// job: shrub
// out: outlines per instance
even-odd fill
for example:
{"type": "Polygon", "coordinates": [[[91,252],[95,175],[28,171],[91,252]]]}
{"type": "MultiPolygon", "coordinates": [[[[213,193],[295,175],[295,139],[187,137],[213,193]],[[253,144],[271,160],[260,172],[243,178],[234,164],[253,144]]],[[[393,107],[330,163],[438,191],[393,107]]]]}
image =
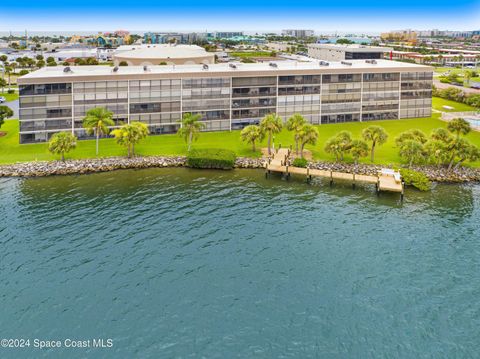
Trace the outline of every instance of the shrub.
{"type": "Polygon", "coordinates": [[[14,89],[10,89],[6,92],[9,94],[14,94],[15,92],[15,90],[14,89]]]}
{"type": "Polygon", "coordinates": [[[295,158],[292,163],[292,166],[306,168],[308,163],[308,161],[304,158],[295,158]]]}
{"type": "Polygon", "coordinates": [[[421,191],[429,191],[431,188],[431,182],[425,174],[420,172],[408,169],[403,168],[399,170],[402,177],[402,178],[405,182],[406,185],[411,185],[421,191]]]}
{"type": "Polygon", "coordinates": [[[187,166],[194,168],[219,169],[232,169],[234,166],[236,158],[236,155],[233,151],[224,149],[195,149],[189,151],[187,155],[187,166]]]}

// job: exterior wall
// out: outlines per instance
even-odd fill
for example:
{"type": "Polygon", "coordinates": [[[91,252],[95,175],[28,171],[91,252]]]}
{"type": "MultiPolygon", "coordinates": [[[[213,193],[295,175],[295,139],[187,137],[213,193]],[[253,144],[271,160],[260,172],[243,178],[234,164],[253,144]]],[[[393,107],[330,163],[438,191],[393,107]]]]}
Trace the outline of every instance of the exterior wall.
{"type": "Polygon", "coordinates": [[[249,124],[257,123],[268,113],[277,113],[285,120],[295,113],[301,113],[310,123],[319,124],[417,117],[429,117],[431,113],[431,98],[432,72],[398,71],[381,72],[377,72],[327,73],[305,74],[270,74],[242,76],[215,74],[205,74],[201,77],[185,74],[180,78],[166,74],[160,79],[136,78],[132,75],[130,79],[119,79],[77,80],[70,82],[41,84],[37,78],[37,84],[20,84],[20,143],[26,143],[47,141],[53,133],[60,131],[71,131],[81,138],[88,137],[82,127],[82,120],[88,110],[95,107],[105,107],[114,113],[116,126],[133,121],[140,121],[148,125],[153,134],[176,132],[182,115],[189,112],[202,114],[207,131],[240,129],[249,124]]]}
{"type": "Polygon", "coordinates": [[[201,64],[214,64],[215,60],[214,54],[209,54],[204,56],[192,57],[165,58],[157,57],[159,58],[137,58],[130,56],[123,56],[121,54],[117,55],[114,55],[114,65],[117,66],[123,61],[127,62],[128,66],[150,66],[159,65],[164,62],[168,65],[201,64]]]}
{"type": "Polygon", "coordinates": [[[314,44],[308,46],[308,55],[313,58],[328,61],[360,60],[371,59],[382,59],[384,52],[389,51],[386,48],[381,50],[373,49],[368,50],[368,46],[364,49],[349,48],[347,47],[343,48],[327,47],[317,46],[314,44]]]}

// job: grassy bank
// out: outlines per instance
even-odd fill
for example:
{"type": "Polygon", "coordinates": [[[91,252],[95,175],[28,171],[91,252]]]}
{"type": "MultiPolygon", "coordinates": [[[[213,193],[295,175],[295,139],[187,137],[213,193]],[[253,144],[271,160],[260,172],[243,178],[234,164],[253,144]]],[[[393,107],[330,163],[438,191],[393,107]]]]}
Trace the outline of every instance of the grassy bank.
{"type": "MultiPolygon", "coordinates": [[[[350,131],[355,138],[359,137],[363,128],[373,125],[383,126],[390,136],[387,143],[377,149],[375,162],[385,164],[396,164],[401,163],[394,141],[395,137],[402,132],[412,128],[417,128],[428,134],[434,129],[440,127],[446,127],[446,123],[438,119],[440,115],[436,114],[431,118],[367,122],[356,123],[331,124],[318,126],[319,138],[316,146],[305,146],[312,152],[314,159],[321,160],[334,161],[333,156],[325,153],[323,148],[326,141],[340,131],[345,130],[350,131]]],[[[58,159],[58,157],[49,153],[45,143],[18,145],[18,120],[7,120],[0,130],[8,133],[6,136],[0,137],[0,163],[4,164],[25,161],[48,160],[58,159]]],[[[233,150],[240,157],[260,157],[260,151],[252,152],[251,145],[241,142],[239,131],[207,132],[201,133],[199,140],[194,143],[194,148],[223,148],[233,150]]],[[[136,147],[136,153],[142,155],[185,155],[187,149],[182,139],[176,135],[162,135],[160,136],[150,136],[136,147]]],[[[95,140],[90,140],[78,141],[78,147],[65,157],[69,158],[95,158],[95,140]]],[[[124,156],[126,153],[125,149],[116,144],[114,139],[107,138],[100,141],[100,156],[104,157],[115,156],[124,156]]],[[[284,130],[275,137],[275,145],[289,146],[294,144],[292,132],[284,130]]],[[[473,143],[480,147],[480,133],[474,131],[466,137],[473,143]]],[[[261,145],[256,148],[266,147],[266,139],[261,145]]],[[[363,159],[362,162],[369,163],[368,159],[363,159]]],[[[475,166],[480,166],[480,162],[476,162],[475,166]]],[[[347,156],[346,161],[352,161],[347,156]]]]}
{"type": "Polygon", "coordinates": [[[452,101],[437,97],[433,97],[432,100],[432,108],[439,111],[450,112],[476,111],[477,110],[473,107],[459,102],[452,101]],[[453,108],[452,110],[448,110],[442,107],[445,106],[449,106],[453,108]]]}
{"type": "MultiPolygon", "coordinates": [[[[0,96],[5,98],[7,102],[17,100],[19,97],[18,92],[12,93],[12,94],[5,91],[6,92],[0,92],[0,96]]],[[[4,103],[3,105],[5,105],[4,103]]]]}

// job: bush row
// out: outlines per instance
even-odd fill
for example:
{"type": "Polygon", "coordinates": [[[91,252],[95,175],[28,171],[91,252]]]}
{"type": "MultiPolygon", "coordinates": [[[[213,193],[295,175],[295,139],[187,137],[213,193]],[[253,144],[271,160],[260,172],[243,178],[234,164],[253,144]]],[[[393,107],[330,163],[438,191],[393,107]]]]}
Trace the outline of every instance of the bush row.
{"type": "Polygon", "coordinates": [[[223,149],[196,149],[190,150],[187,154],[187,166],[194,168],[217,169],[232,169],[234,166],[236,158],[236,155],[234,151],[223,149]]]}

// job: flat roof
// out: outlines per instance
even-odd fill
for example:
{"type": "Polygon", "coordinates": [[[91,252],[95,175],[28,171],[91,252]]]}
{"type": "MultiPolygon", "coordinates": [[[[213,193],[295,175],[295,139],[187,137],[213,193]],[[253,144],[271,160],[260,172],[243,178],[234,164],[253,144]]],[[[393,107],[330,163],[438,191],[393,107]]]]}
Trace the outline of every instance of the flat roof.
{"type": "Polygon", "coordinates": [[[349,73],[375,72],[379,73],[387,71],[395,72],[408,71],[418,72],[423,71],[433,71],[432,67],[423,65],[387,60],[376,60],[376,64],[369,63],[364,60],[352,60],[346,62],[352,65],[348,65],[340,62],[328,62],[329,66],[321,66],[322,61],[299,62],[295,61],[285,61],[271,62],[274,66],[267,63],[254,63],[250,64],[240,63],[235,63],[236,68],[230,67],[232,63],[212,64],[205,68],[201,65],[166,65],[148,66],[145,71],[143,66],[120,66],[115,73],[113,67],[100,65],[94,66],[70,66],[71,72],[64,72],[65,66],[45,67],[18,78],[18,83],[22,84],[70,81],[90,81],[100,79],[111,80],[166,78],[201,77],[209,77],[213,76],[224,77],[237,76],[241,77],[254,76],[268,76],[296,74],[349,73]]]}
{"type": "Polygon", "coordinates": [[[308,47],[316,48],[321,49],[325,49],[342,51],[365,52],[385,52],[393,50],[387,47],[372,46],[357,44],[326,44],[316,43],[314,44],[309,44],[308,47]]]}
{"type": "Polygon", "coordinates": [[[196,45],[181,45],[159,44],[144,44],[140,45],[129,45],[119,46],[114,53],[115,57],[144,59],[157,58],[184,58],[204,56],[214,56],[214,54],[206,52],[204,48],[196,45]]]}

